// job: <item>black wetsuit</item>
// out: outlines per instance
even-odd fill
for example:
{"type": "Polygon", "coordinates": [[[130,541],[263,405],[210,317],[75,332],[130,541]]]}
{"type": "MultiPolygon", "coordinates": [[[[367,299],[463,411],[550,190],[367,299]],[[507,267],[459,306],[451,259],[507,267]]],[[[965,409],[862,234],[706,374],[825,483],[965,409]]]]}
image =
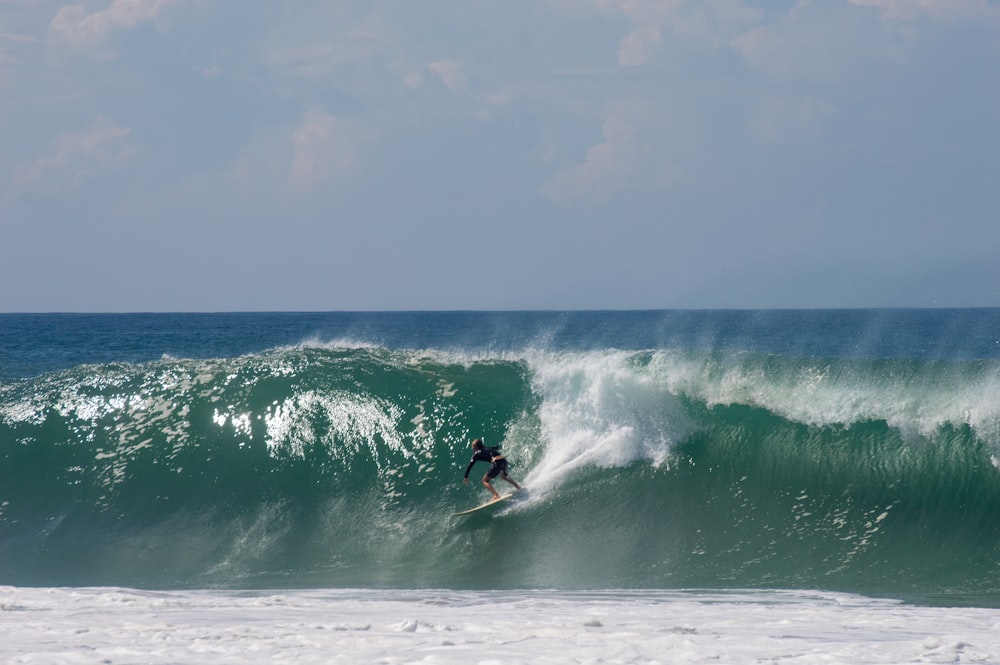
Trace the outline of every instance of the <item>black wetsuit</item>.
{"type": "Polygon", "coordinates": [[[495,478],[502,473],[506,476],[507,466],[507,462],[500,451],[500,447],[495,447],[491,448],[485,448],[475,452],[465,472],[465,478],[468,478],[470,472],[476,462],[479,461],[490,462],[491,466],[486,475],[489,478],[495,478]]]}

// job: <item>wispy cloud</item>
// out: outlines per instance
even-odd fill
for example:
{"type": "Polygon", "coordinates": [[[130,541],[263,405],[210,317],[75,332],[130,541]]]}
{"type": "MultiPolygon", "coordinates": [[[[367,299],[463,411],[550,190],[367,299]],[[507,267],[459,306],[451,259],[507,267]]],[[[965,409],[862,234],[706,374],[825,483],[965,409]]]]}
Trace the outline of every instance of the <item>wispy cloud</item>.
{"type": "Polygon", "coordinates": [[[618,53],[619,63],[625,66],[636,64],[634,55],[665,40],[664,35],[672,34],[712,45],[718,45],[745,28],[760,24],[765,14],[762,9],[751,6],[742,0],[547,0],[552,8],[567,15],[586,16],[598,15],[623,17],[632,27],[622,39],[618,53]]]}
{"type": "Polygon", "coordinates": [[[122,168],[132,160],[137,149],[130,139],[131,130],[106,117],[99,117],[82,131],[62,133],[52,141],[46,152],[33,161],[14,170],[13,182],[15,190],[24,193],[38,193],[45,192],[53,194],[77,188],[85,181],[105,172],[122,168]]]}
{"type": "Polygon", "coordinates": [[[359,163],[362,136],[345,121],[321,109],[312,109],[306,112],[291,134],[292,158],[286,181],[286,192],[293,194],[310,193],[326,185],[339,183],[353,174],[359,163]]]}
{"type": "Polygon", "coordinates": [[[1000,20],[1000,6],[987,0],[848,0],[852,5],[878,8],[885,18],[907,20],[927,17],[938,20],[972,20],[982,18],[991,18],[1000,20]]]}
{"type": "Polygon", "coordinates": [[[369,75],[385,68],[394,55],[400,37],[395,31],[395,27],[389,24],[374,10],[349,3],[304,3],[301,13],[293,20],[289,20],[274,27],[269,36],[260,57],[265,64],[280,77],[291,80],[324,83],[335,77],[342,77],[349,72],[352,76],[369,75]]]}
{"type": "Polygon", "coordinates": [[[853,27],[846,12],[837,13],[836,18],[824,14],[821,8],[813,7],[809,2],[800,2],[793,9],[774,21],[752,27],[729,41],[730,48],[741,57],[754,73],[781,78],[819,81],[869,65],[885,45],[874,45],[869,39],[857,44],[842,37],[853,27]]]}
{"type": "Polygon", "coordinates": [[[16,53],[25,48],[37,42],[37,38],[29,35],[6,33],[0,33],[0,64],[7,64],[19,61],[16,53]]]}
{"type": "Polygon", "coordinates": [[[107,9],[90,13],[81,5],[68,5],[61,8],[51,22],[50,31],[72,45],[82,47],[94,47],[102,45],[113,32],[131,29],[142,23],[157,19],[164,7],[176,0],[114,0],[107,9]]]}
{"type": "Polygon", "coordinates": [[[836,110],[832,104],[822,99],[811,97],[794,97],[768,96],[758,102],[756,112],[749,117],[749,127],[754,138],[765,143],[786,142],[801,142],[804,137],[819,137],[827,124],[836,114],[836,110]]]}
{"type": "Polygon", "coordinates": [[[616,118],[604,121],[602,128],[603,142],[589,147],[582,162],[558,174],[541,186],[541,192],[555,203],[570,203],[598,202],[608,199],[622,190],[637,170],[640,151],[635,126],[616,118]]]}
{"type": "Polygon", "coordinates": [[[427,69],[436,75],[444,84],[449,89],[455,91],[461,90],[467,86],[469,82],[469,78],[464,66],[460,61],[454,60],[444,60],[434,62],[428,65],[427,69]]]}
{"type": "Polygon", "coordinates": [[[659,47],[662,41],[661,30],[655,26],[645,26],[634,30],[624,37],[621,42],[618,53],[618,64],[624,66],[638,66],[646,63],[651,54],[659,47]]]}

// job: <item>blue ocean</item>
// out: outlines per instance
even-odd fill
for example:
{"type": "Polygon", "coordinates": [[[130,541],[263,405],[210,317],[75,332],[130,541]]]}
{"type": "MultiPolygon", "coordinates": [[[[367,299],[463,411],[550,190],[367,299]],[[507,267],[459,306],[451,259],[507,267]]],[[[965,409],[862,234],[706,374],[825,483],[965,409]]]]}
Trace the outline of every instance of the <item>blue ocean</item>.
{"type": "Polygon", "coordinates": [[[0,584],[12,587],[114,587],[169,590],[345,589],[552,590],[553,594],[603,590],[806,590],[898,599],[915,604],[1000,607],[1000,309],[918,310],[108,314],[0,314],[0,584]],[[513,478],[529,489],[522,499],[496,510],[456,519],[451,514],[485,501],[481,463],[462,484],[475,436],[503,449],[513,478]]]}

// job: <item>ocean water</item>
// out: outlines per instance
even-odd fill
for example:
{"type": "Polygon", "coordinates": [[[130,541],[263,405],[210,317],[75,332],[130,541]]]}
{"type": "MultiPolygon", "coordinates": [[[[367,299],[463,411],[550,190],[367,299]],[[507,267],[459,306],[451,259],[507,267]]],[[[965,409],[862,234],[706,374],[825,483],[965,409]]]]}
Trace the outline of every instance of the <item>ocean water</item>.
{"type": "Polygon", "coordinates": [[[18,630],[0,649],[2,662],[240,662],[248,644],[273,662],[815,662],[821,653],[830,662],[1000,662],[1000,384],[1000,310],[909,310],[63,315],[0,315],[0,621],[18,630]],[[504,448],[514,478],[529,489],[521,500],[464,519],[450,516],[485,499],[483,487],[461,482],[474,436],[504,448]]]}

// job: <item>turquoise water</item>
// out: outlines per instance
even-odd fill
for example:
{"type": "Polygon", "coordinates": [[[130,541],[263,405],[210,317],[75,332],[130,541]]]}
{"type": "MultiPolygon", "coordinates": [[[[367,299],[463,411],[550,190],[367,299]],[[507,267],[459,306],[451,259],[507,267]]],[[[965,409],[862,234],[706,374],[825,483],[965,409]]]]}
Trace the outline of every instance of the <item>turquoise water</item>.
{"type": "Polygon", "coordinates": [[[0,315],[0,585],[110,585],[164,588],[246,587],[499,588],[585,589],[768,588],[821,589],[940,602],[1000,603],[1000,310],[865,311],[799,312],[655,312],[146,315],[0,315]],[[486,490],[461,484],[471,437],[504,447],[515,479],[531,488],[526,499],[502,511],[455,520],[450,513],[480,503],[486,490]]]}

